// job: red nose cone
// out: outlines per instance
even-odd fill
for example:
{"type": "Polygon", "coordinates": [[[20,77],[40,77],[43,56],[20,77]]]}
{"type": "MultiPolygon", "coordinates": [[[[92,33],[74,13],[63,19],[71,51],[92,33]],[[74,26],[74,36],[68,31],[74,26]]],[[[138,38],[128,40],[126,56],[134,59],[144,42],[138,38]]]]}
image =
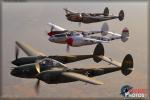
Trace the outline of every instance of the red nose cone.
{"type": "Polygon", "coordinates": [[[122,32],[128,32],[129,34],[129,31],[127,27],[125,27],[122,32]]]}
{"type": "Polygon", "coordinates": [[[50,36],[54,35],[53,34],[53,32],[48,32],[47,34],[50,36]]]}
{"type": "Polygon", "coordinates": [[[73,42],[73,39],[72,38],[68,38],[66,41],[68,45],[72,46],[73,42]]]}

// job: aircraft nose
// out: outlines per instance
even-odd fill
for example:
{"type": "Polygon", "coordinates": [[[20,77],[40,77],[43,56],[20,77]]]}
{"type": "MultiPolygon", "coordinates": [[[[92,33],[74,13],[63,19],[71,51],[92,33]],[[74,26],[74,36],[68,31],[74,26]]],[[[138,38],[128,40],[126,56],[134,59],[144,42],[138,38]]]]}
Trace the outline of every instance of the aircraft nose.
{"type": "Polygon", "coordinates": [[[15,69],[12,69],[11,74],[13,76],[19,77],[17,76],[21,75],[21,71],[17,68],[13,68],[15,69]]]}
{"type": "Polygon", "coordinates": [[[67,14],[64,16],[69,17],[70,17],[70,14],[67,14]]]}
{"type": "Polygon", "coordinates": [[[18,65],[17,60],[13,60],[11,63],[15,65],[18,65]]]}
{"type": "Polygon", "coordinates": [[[54,40],[54,38],[53,37],[49,37],[49,41],[53,42],[54,40]]]}

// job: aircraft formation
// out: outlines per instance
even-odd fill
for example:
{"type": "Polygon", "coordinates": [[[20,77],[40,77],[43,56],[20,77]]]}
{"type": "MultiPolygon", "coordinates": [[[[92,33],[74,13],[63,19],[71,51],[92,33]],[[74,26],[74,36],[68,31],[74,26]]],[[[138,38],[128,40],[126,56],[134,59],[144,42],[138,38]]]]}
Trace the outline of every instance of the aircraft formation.
{"type": "MultiPolygon", "coordinates": [[[[56,43],[64,44],[68,45],[67,46],[66,50],[69,51],[70,46],[74,47],[78,47],[88,45],[96,44],[96,46],[93,52],[93,54],[81,55],[47,55],[35,49],[29,45],[25,43],[17,41],[16,42],[16,46],[15,55],[16,59],[12,61],[13,66],[14,65],[18,67],[12,67],[10,74],[13,76],[21,78],[33,78],[37,79],[37,81],[35,85],[35,89],[37,93],[39,91],[40,81],[42,81],[48,84],[52,84],[67,83],[71,82],[80,81],[96,85],[100,85],[104,83],[100,81],[93,78],[93,77],[113,72],[117,71],[121,71],[124,76],[128,75],[132,72],[133,68],[133,59],[131,54],[127,54],[124,58],[122,62],[122,63],[116,61],[109,57],[106,57],[104,48],[103,43],[110,43],[111,41],[120,39],[122,42],[126,42],[129,38],[129,31],[126,27],[122,30],[121,34],[112,32],[109,31],[108,23],[104,23],[101,28],[101,30],[93,31],[68,30],[61,27],[52,23],[47,24],[51,27],[49,32],[47,33],[49,37],[48,41],[56,43]],[[82,60],[89,59],[91,58],[95,61],[93,62],[99,63],[100,61],[104,61],[111,65],[113,65],[116,67],[98,68],[70,68],[66,64],[79,61],[82,60]],[[19,49],[20,49],[26,53],[27,57],[18,57],[19,55],[19,49]],[[93,36],[93,34],[101,34],[101,36],[93,36]],[[106,36],[109,34],[111,36],[106,36]]],[[[68,20],[76,22],[89,23],[99,22],[118,18],[120,21],[124,19],[124,14],[123,10],[120,11],[119,16],[117,16],[109,15],[109,11],[108,7],[106,7],[103,13],[78,13],[71,11],[67,9],[63,9],[66,11],[66,16],[68,20]]]]}

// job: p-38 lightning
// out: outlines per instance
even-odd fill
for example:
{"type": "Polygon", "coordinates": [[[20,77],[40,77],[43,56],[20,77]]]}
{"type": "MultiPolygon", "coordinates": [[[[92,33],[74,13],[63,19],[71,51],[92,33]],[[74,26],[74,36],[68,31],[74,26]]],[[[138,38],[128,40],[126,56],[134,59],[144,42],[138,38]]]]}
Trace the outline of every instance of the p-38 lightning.
{"type": "Polygon", "coordinates": [[[104,83],[93,78],[91,78],[97,76],[112,72],[121,70],[122,74],[126,76],[127,75],[131,73],[133,69],[133,59],[131,55],[129,54],[126,55],[122,63],[120,63],[109,58],[105,56],[104,55],[104,49],[102,44],[98,44],[95,48],[93,55],[84,55],[64,56],[47,56],[44,54],[34,49],[30,46],[24,43],[18,42],[16,42],[17,47],[16,48],[16,59],[13,61],[12,62],[13,64],[19,66],[17,67],[13,67],[13,69],[11,71],[11,75],[22,78],[37,78],[38,80],[35,86],[35,88],[37,91],[38,92],[40,80],[45,82],[49,84],[55,84],[72,82],[76,81],[80,81],[96,85],[100,85],[104,83]],[[108,62],[108,63],[116,66],[117,67],[98,68],[70,68],[65,65],[65,63],[68,63],[77,61],[85,59],[89,59],[87,58],[92,58],[95,60],[93,61],[99,62],[102,60],[108,62]],[[28,56],[29,57],[24,57],[18,58],[19,50],[19,48],[23,50],[28,56]]]}
{"type": "Polygon", "coordinates": [[[122,31],[122,34],[114,33],[109,31],[109,28],[107,23],[104,23],[101,28],[101,30],[97,31],[91,31],[87,32],[83,31],[70,31],[59,26],[51,23],[48,24],[52,27],[51,28],[50,32],[48,32],[49,37],[49,41],[51,42],[63,44],[67,44],[67,49],[65,50],[69,51],[69,46],[76,47],[82,46],[95,44],[100,43],[107,43],[114,40],[121,39],[121,41],[126,42],[128,40],[129,36],[129,32],[128,28],[125,27],[122,31]],[[100,36],[92,36],[90,35],[96,34],[98,33],[101,33],[102,36],[98,35],[100,36]],[[108,34],[110,34],[110,36],[105,36],[108,34]]]}
{"type": "Polygon", "coordinates": [[[103,13],[80,13],[68,10],[69,9],[65,8],[64,9],[66,13],[66,15],[65,15],[69,21],[77,22],[82,23],[87,23],[85,24],[99,22],[109,20],[115,19],[119,19],[121,22],[124,18],[124,11],[122,10],[121,9],[118,16],[110,15],[109,14],[109,9],[107,7],[105,8],[103,13]]]}

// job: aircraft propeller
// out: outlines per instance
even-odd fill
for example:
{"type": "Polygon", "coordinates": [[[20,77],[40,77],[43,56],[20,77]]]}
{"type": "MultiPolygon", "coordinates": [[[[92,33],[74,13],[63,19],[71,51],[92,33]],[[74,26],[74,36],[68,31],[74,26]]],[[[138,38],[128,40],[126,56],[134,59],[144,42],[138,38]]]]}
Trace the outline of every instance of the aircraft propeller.
{"type": "Polygon", "coordinates": [[[70,48],[70,47],[67,43],[66,51],[69,52],[70,48]]]}
{"type": "Polygon", "coordinates": [[[51,26],[50,32],[52,32],[54,28],[54,26],[51,26]]]}
{"type": "MultiPolygon", "coordinates": [[[[39,92],[40,84],[40,80],[38,79],[35,85],[35,90],[37,94],[39,92]]],[[[35,67],[38,73],[40,73],[40,68],[39,61],[37,61],[37,64],[36,62],[35,67]]]]}
{"type": "Polygon", "coordinates": [[[15,50],[15,58],[18,59],[19,51],[19,49],[16,45],[15,50]]]}
{"type": "Polygon", "coordinates": [[[81,21],[78,23],[79,27],[81,26],[82,18],[83,17],[81,12],[79,15],[79,17],[81,21]]]}
{"type": "Polygon", "coordinates": [[[54,28],[54,26],[51,26],[49,33],[48,31],[46,32],[48,36],[51,36],[52,34],[52,32],[54,28]]]}
{"type": "Polygon", "coordinates": [[[81,26],[81,22],[79,22],[78,24],[79,28],[81,26]]]}
{"type": "Polygon", "coordinates": [[[35,85],[35,89],[36,93],[40,93],[39,92],[40,80],[37,80],[36,84],[35,85]]]}
{"type": "Polygon", "coordinates": [[[73,38],[70,37],[66,39],[67,45],[66,50],[68,53],[70,49],[70,45],[71,46],[73,42],[73,38]]]}

